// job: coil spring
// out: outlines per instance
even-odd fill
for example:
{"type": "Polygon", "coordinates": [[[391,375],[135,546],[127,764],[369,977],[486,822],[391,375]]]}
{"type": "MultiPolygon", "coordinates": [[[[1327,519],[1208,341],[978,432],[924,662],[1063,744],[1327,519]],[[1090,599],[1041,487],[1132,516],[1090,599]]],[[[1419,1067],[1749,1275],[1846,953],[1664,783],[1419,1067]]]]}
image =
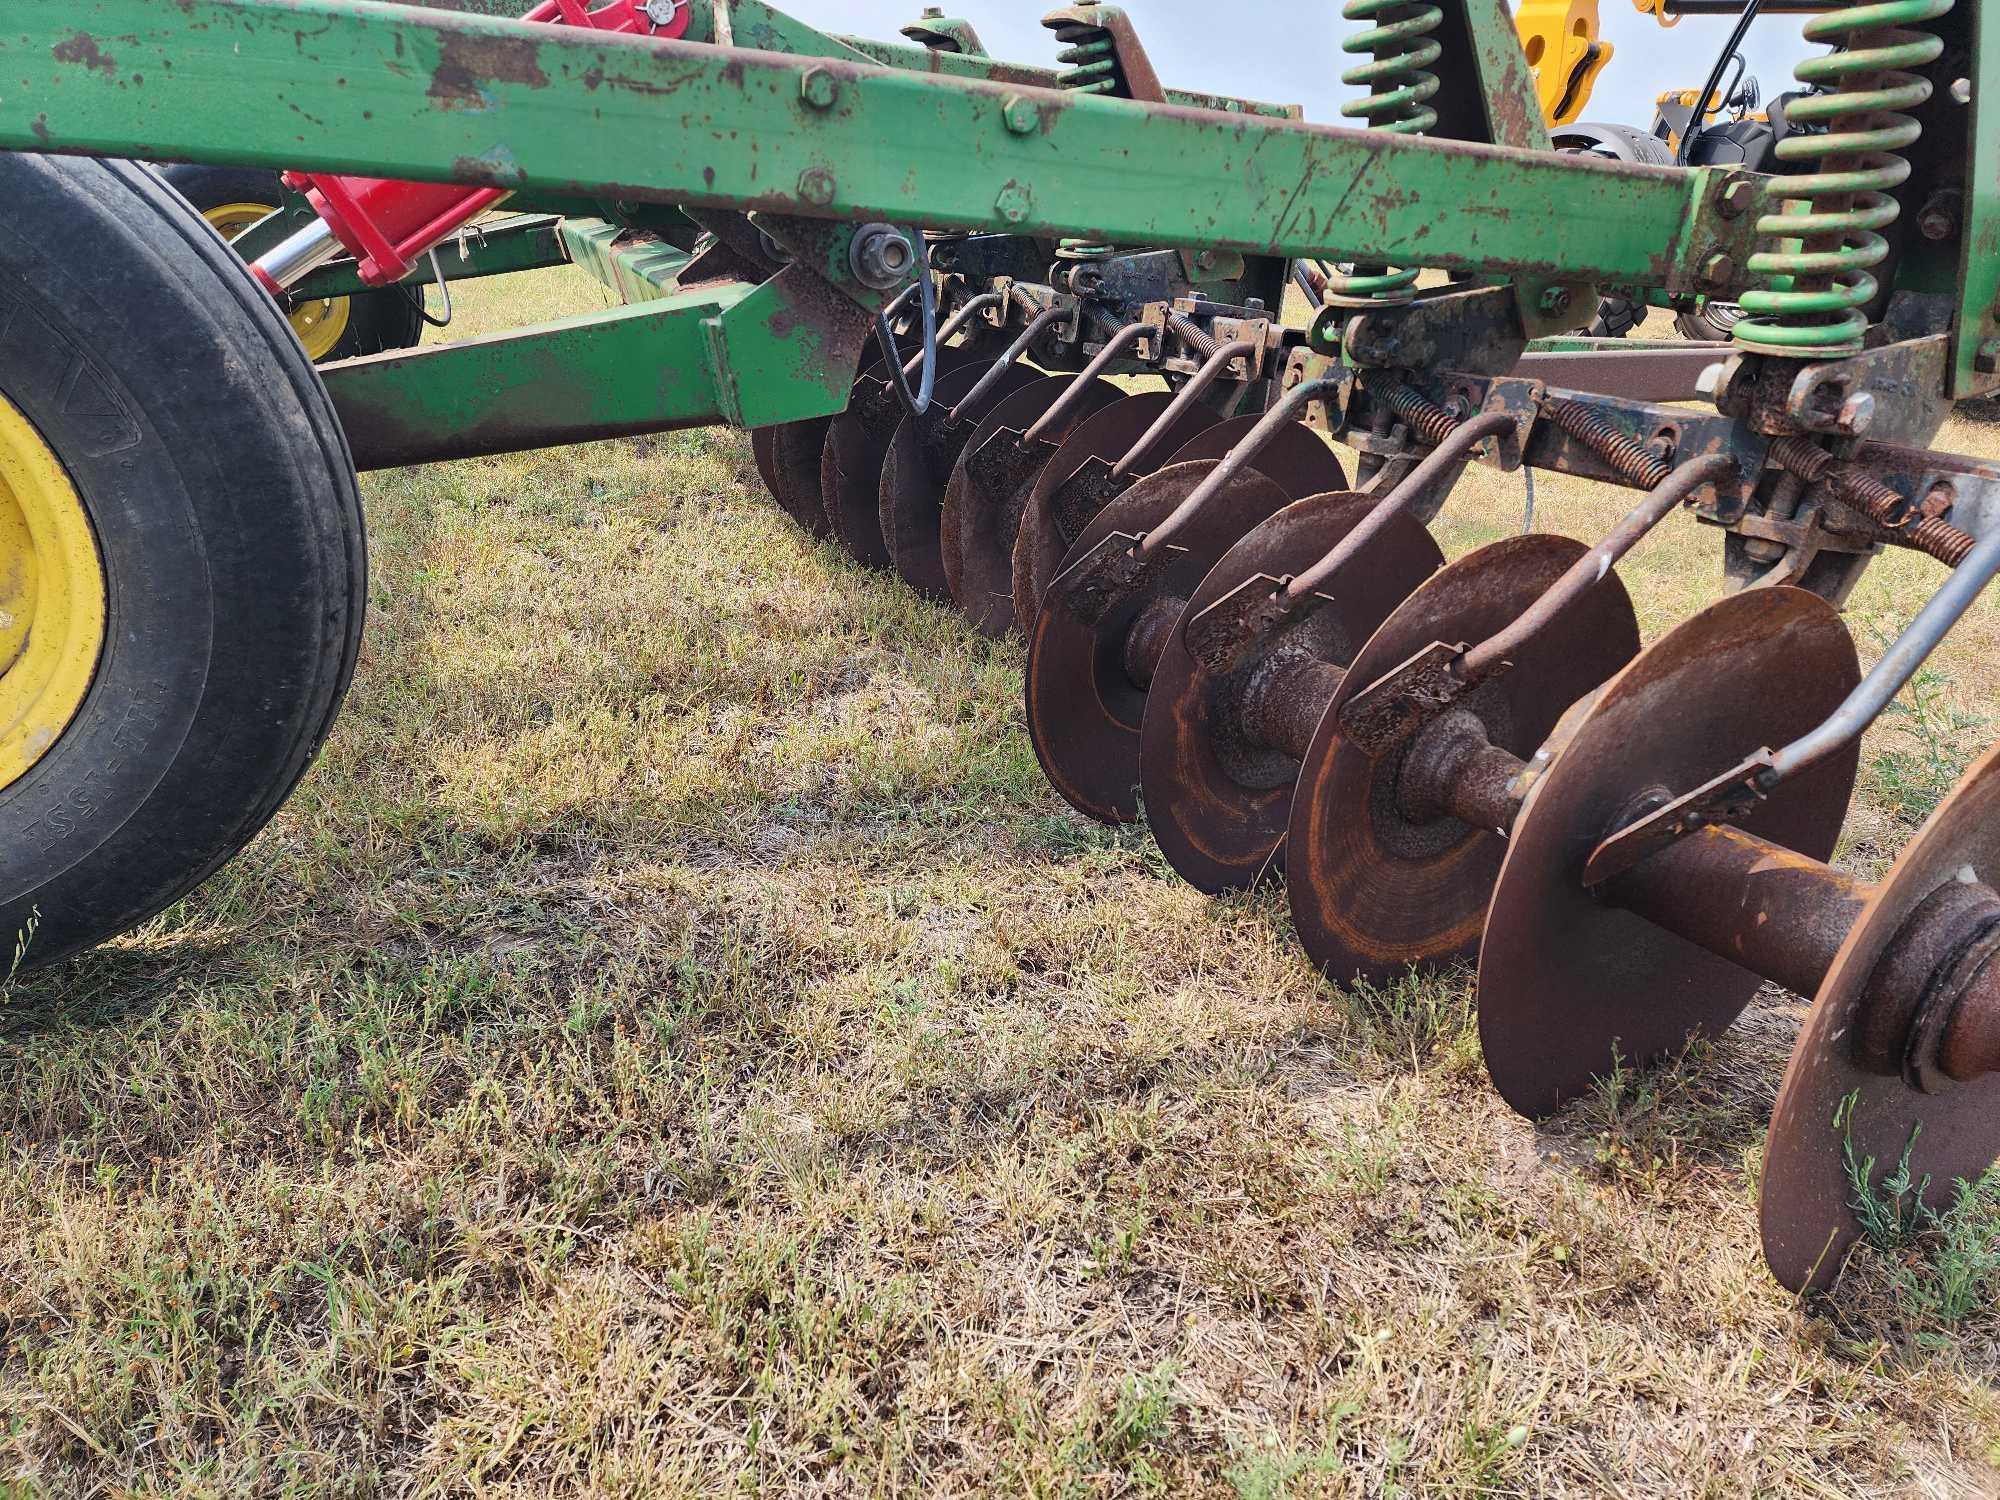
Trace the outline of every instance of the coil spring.
{"type": "Polygon", "coordinates": [[[1790,135],[1775,148],[1781,162],[1812,164],[1805,172],[1772,180],[1774,193],[1805,206],[1805,212],[1765,216],[1756,226],[1768,245],[1747,262],[1751,275],[1773,278],[1769,287],[1744,293],[1741,304],[1750,315],[1733,330],[1737,344],[1755,352],[1813,358],[1859,353],[1868,327],[1867,309],[1880,291],[1874,272],[1890,255],[1882,230],[1897,222],[1901,207],[1891,193],[1910,177],[1910,163],[1901,153],[1921,138],[1922,126],[1908,111],[1931,97],[1931,81],[1908,69],[1925,67],[1943,54],[1939,37],[1899,27],[1936,20],[1952,11],[1955,0],[1882,0],[1815,17],[1804,27],[1807,41],[1835,45],[1836,51],[1799,63],[1795,77],[1808,89],[1828,89],[1794,101],[1788,116],[1796,125],[1825,126],[1825,131],[1790,135]]]}
{"type": "MultiPolygon", "coordinates": [[[[1057,15],[1044,22],[1054,33],[1059,46],[1058,61],[1065,66],[1057,75],[1057,86],[1068,92],[1093,95],[1121,95],[1126,93],[1112,38],[1106,29],[1057,15]]],[[[1114,245],[1069,237],[1058,243],[1057,256],[1063,260],[1086,261],[1106,258],[1117,251],[1114,245]]]]}
{"type": "Polygon", "coordinates": [[[1202,328],[1178,314],[1168,313],[1165,319],[1166,328],[1176,335],[1193,353],[1195,357],[1205,361],[1216,353],[1219,346],[1216,340],[1202,328]]]}
{"type": "Polygon", "coordinates": [[[1772,444],[1772,457],[1785,469],[1812,484],[1826,484],[1837,499],[1863,513],[1879,525],[1899,533],[1904,543],[1927,554],[1954,569],[1976,548],[1977,538],[1939,517],[1912,516],[1911,507],[1897,491],[1856,464],[1840,462],[1807,439],[1787,436],[1772,444]]]}
{"type": "Polygon", "coordinates": [[[1067,66],[1058,75],[1057,86],[1067,91],[1089,94],[1122,94],[1124,90],[1113,41],[1108,30],[1085,22],[1053,17],[1047,24],[1053,30],[1062,49],[1058,54],[1058,61],[1067,66]]]}
{"type": "Polygon", "coordinates": [[[1557,427],[1592,452],[1626,482],[1634,487],[1651,490],[1665,482],[1673,470],[1669,462],[1646,448],[1639,440],[1619,430],[1601,411],[1577,402],[1564,401],[1549,404],[1548,412],[1557,427]]]}
{"type": "MultiPolygon", "coordinates": [[[[1345,20],[1372,23],[1369,29],[1342,40],[1343,52],[1372,54],[1372,59],[1342,73],[1343,84],[1368,87],[1368,97],[1342,106],[1343,117],[1362,119],[1368,127],[1398,134],[1422,134],[1436,126],[1438,115],[1428,102],[1440,89],[1440,78],[1428,69],[1442,56],[1442,45],[1434,35],[1443,22],[1442,8],[1425,0],[1347,0],[1342,12],[1345,20]]],[[[1413,300],[1420,271],[1358,266],[1330,277],[1325,300],[1337,306],[1397,305],[1413,300]]]]}
{"type": "Polygon", "coordinates": [[[1461,420],[1447,408],[1407,386],[1393,385],[1372,392],[1403,420],[1410,428],[1432,446],[1441,445],[1461,424],[1461,420]]]}

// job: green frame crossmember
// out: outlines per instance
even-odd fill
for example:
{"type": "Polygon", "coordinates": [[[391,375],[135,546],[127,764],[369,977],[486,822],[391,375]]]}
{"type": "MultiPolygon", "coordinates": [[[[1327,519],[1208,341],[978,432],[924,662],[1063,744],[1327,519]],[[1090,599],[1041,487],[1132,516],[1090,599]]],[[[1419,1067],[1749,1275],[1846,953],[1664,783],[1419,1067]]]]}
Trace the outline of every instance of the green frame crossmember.
{"type": "Polygon", "coordinates": [[[784,55],[342,0],[7,0],[0,4],[0,147],[358,173],[827,217],[1294,257],[1383,260],[1481,273],[1500,271],[1691,291],[1717,289],[1703,269],[1719,251],[1740,266],[1753,246],[1755,216],[1775,208],[1759,179],[1418,139],[1285,119],[1104,98],[810,55],[784,55]],[[1726,210],[1721,198],[1732,179],[1746,184],[1726,210]]]}

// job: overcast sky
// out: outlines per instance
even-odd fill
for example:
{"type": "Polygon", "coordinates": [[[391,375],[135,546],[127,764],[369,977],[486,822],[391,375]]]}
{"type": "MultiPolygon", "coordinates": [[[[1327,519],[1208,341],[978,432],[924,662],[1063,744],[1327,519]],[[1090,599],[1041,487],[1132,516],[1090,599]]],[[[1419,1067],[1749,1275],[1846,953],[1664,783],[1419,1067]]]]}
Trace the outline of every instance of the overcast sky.
{"type": "MultiPolygon", "coordinates": [[[[1340,0],[1123,0],[1163,78],[1172,85],[1305,106],[1308,119],[1332,123],[1347,92],[1337,79],[1345,64],[1338,40],[1359,28],[1339,18],[1340,0]]],[[[1699,88],[1733,23],[1731,18],[1690,17],[1668,30],[1636,12],[1631,0],[1602,0],[1603,33],[1617,52],[1598,85],[1586,117],[1650,125],[1652,99],[1670,87],[1699,88]]],[[[954,0],[944,10],[973,21],[989,51],[1017,62],[1053,63],[1052,37],[1038,25],[1046,7],[1033,0],[954,0]]],[[[890,39],[922,9],[917,0],[780,0],[780,8],[826,30],[890,39]]],[[[1767,98],[1790,87],[1792,63],[1808,51],[1801,37],[1802,16],[1777,14],[1760,19],[1752,29],[1749,46],[1752,71],[1760,76],[1767,98]]]]}

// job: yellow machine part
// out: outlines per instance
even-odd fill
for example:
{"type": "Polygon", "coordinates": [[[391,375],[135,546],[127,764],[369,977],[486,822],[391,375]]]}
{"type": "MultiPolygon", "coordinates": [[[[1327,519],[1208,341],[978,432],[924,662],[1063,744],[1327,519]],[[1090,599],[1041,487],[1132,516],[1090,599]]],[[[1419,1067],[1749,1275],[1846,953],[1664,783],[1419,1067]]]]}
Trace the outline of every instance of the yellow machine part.
{"type": "MultiPolygon", "coordinates": [[[[1528,60],[1536,75],[1538,96],[1550,125],[1569,124],[1581,117],[1597,81],[1614,54],[1614,47],[1601,39],[1600,0],[1522,0],[1514,19],[1528,60]]],[[[1652,15],[1663,26],[1676,25],[1679,18],[1666,13],[1667,0],[1632,0],[1639,13],[1652,15]]]]}
{"type": "Polygon", "coordinates": [[[79,497],[59,459],[22,412],[0,396],[0,789],[17,782],[53,745],[80,708],[94,677],[107,626],[107,588],[93,530],[79,497]]]}
{"type": "Polygon", "coordinates": [[[1535,73],[1538,96],[1550,124],[1567,124],[1580,117],[1596,81],[1613,55],[1613,47],[1599,38],[1599,0],[1522,0],[1515,17],[1527,59],[1535,73]]]}

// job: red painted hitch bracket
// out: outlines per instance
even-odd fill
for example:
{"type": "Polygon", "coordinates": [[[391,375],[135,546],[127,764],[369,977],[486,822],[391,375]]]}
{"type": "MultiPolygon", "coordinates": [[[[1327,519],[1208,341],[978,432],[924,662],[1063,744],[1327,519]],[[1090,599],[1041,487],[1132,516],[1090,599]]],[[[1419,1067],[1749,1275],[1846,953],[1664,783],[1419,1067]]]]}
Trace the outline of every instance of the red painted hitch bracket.
{"type": "MultiPolygon", "coordinates": [[[[371,286],[385,286],[401,281],[427,252],[508,195],[505,189],[297,172],[284,174],[285,184],[306,197],[340,247],[355,258],[360,279],[371,286]]],[[[687,0],[615,0],[593,7],[588,0],[544,0],[521,19],[533,23],[579,26],[615,33],[677,39],[687,31],[691,16],[687,0]]],[[[334,252],[321,230],[319,253],[302,253],[292,244],[281,259],[277,252],[252,266],[253,273],[275,296],[284,297],[286,284],[299,279],[334,252]]]]}

